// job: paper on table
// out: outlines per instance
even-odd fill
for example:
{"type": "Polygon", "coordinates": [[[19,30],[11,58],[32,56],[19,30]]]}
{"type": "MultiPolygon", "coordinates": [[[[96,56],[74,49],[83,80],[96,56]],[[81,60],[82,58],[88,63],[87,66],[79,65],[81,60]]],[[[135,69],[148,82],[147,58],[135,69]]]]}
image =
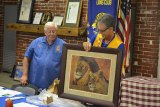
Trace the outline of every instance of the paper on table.
{"type": "Polygon", "coordinates": [[[22,94],[22,93],[17,91],[11,90],[1,90],[0,93],[0,97],[12,97],[16,95],[22,94]]]}
{"type": "Polygon", "coordinates": [[[0,86],[0,89],[3,89],[5,87],[0,86]]]}
{"type": "Polygon", "coordinates": [[[5,89],[1,88],[0,88],[0,93],[5,89]]]}
{"type": "Polygon", "coordinates": [[[23,102],[15,104],[14,103],[13,107],[38,107],[38,106],[31,104],[23,102]]]}

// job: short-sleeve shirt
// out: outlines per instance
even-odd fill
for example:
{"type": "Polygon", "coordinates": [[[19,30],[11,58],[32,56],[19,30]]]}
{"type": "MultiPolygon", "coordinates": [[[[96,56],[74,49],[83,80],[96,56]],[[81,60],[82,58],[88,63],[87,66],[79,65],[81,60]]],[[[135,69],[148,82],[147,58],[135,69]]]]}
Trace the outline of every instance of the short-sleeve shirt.
{"type": "Polygon", "coordinates": [[[46,36],[42,37],[40,37],[32,41],[32,42],[25,53],[25,57],[29,58],[31,60],[29,69],[28,76],[29,83],[34,85],[40,88],[45,89],[43,88],[48,88],[51,83],[52,83],[54,79],[58,77],[60,73],[60,67],[61,63],[62,49],[63,45],[65,42],[61,39],[57,37],[54,42],[50,45],[47,43],[46,36]]]}

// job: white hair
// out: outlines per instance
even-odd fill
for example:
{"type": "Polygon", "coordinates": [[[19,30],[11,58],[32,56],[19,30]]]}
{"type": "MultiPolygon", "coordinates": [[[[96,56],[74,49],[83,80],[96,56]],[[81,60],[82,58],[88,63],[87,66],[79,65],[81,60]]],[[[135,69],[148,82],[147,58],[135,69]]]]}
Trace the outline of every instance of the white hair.
{"type": "Polygon", "coordinates": [[[52,22],[47,22],[44,26],[44,31],[46,31],[48,27],[52,26],[52,25],[57,29],[58,29],[58,25],[57,27],[56,23],[52,22]]]}

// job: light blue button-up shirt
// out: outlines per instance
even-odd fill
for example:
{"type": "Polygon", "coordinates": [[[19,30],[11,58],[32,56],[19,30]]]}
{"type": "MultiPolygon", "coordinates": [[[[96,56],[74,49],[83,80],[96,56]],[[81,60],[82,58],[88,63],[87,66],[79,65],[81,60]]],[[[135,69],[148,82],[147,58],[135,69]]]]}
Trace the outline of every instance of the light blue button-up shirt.
{"type": "Polygon", "coordinates": [[[40,37],[36,39],[32,41],[32,42],[25,53],[25,57],[31,59],[29,71],[28,78],[29,76],[29,83],[32,84],[33,84],[39,88],[45,89],[43,88],[48,88],[51,83],[52,83],[54,79],[58,77],[60,73],[60,67],[61,63],[62,49],[63,45],[65,42],[61,39],[57,37],[55,41],[50,45],[47,42],[46,37],[40,37]]]}

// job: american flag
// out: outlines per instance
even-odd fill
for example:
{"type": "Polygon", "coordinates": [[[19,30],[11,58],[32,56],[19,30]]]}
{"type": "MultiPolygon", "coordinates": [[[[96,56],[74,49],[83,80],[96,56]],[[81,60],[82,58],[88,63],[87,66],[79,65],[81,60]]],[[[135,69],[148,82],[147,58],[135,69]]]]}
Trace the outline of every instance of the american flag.
{"type": "Polygon", "coordinates": [[[125,45],[125,49],[124,60],[124,64],[125,68],[129,66],[130,52],[129,46],[131,37],[131,33],[130,28],[131,28],[130,24],[131,18],[131,0],[119,0],[119,8],[118,23],[118,27],[117,32],[119,36],[120,36],[123,41],[125,45]]]}

